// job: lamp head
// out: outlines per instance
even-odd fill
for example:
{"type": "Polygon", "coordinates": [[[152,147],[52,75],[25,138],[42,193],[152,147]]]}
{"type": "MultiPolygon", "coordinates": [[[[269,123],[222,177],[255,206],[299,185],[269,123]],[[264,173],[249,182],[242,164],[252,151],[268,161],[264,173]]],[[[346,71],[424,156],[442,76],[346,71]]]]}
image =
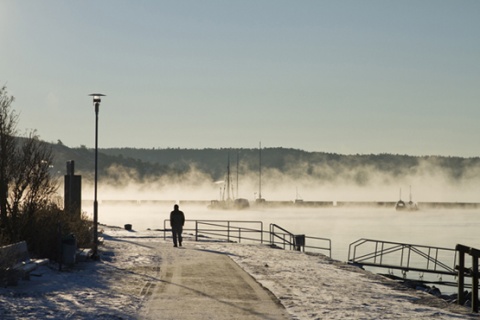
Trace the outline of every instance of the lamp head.
{"type": "Polygon", "coordinates": [[[100,103],[101,101],[101,97],[106,96],[103,94],[97,93],[93,93],[88,95],[93,97],[93,101],[95,105],[95,103],[100,103]]]}

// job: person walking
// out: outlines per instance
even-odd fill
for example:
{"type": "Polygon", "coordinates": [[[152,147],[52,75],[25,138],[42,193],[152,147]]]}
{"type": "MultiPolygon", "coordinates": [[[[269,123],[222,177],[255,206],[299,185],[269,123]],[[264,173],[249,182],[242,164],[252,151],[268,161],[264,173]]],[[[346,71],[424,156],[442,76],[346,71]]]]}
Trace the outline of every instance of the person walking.
{"type": "Polygon", "coordinates": [[[184,214],[183,212],[179,210],[179,206],[176,204],[174,205],[174,209],[170,214],[170,223],[172,230],[172,235],[173,239],[174,247],[177,247],[177,239],[178,241],[179,246],[182,246],[182,233],[185,220],[184,214]]]}

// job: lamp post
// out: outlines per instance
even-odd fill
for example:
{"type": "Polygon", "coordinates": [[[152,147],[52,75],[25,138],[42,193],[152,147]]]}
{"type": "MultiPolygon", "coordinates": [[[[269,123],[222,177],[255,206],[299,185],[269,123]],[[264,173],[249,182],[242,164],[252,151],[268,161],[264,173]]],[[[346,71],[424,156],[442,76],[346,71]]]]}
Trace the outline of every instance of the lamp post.
{"type": "Polygon", "coordinates": [[[94,186],[94,218],[93,225],[94,223],[93,236],[93,243],[94,247],[93,258],[96,259],[98,258],[98,212],[97,189],[98,167],[98,120],[99,108],[101,100],[101,97],[106,96],[103,94],[96,93],[88,95],[93,97],[93,102],[95,110],[95,163],[94,186]]]}

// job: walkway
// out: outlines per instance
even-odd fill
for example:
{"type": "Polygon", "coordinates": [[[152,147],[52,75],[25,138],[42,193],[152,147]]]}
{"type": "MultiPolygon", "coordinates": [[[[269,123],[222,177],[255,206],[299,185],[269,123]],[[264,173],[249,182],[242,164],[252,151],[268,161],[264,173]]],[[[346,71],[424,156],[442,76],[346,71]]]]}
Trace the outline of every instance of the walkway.
{"type": "Polygon", "coordinates": [[[158,249],[162,259],[160,270],[160,284],[152,285],[147,289],[150,298],[142,312],[143,319],[180,319],[184,320],[195,319],[234,319],[238,320],[247,319],[267,319],[278,320],[290,318],[284,308],[272,294],[261,286],[248,274],[239,267],[225,254],[197,249],[188,243],[186,247],[175,248],[171,245],[160,244],[158,249]]]}

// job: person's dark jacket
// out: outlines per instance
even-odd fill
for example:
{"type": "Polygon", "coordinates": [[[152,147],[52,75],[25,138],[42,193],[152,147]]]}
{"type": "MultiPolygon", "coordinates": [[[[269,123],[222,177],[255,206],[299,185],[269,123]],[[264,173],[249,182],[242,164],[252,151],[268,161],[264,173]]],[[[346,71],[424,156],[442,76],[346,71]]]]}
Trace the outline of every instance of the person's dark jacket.
{"type": "Polygon", "coordinates": [[[175,210],[171,212],[170,217],[170,224],[172,228],[174,228],[183,227],[184,225],[185,219],[184,214],[182,211],[178,210],[175,210]]]}

